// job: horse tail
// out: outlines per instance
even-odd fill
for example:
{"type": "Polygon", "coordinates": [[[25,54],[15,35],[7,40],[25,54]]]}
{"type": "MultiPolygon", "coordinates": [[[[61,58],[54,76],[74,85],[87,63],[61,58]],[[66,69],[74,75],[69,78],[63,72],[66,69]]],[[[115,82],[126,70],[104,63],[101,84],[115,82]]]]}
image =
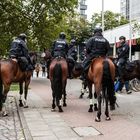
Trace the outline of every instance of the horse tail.
{"type": "Polygon", "coordinates": [[[1,74],[1,62],[0,64],[0,111],[2,109],[2,105],[3,93],[3,84],[1,74]]]}
{"type": "Polygon", "coordinates": [[[108,60],[105,60],[103,63],[103,76],[102,83],[105,96],[107,96],[109,100],[111,105],[115,103],[114,92],[114,83],[113,79],[111,75],[110,66],[108,60]]]}
{"type": "Polygon", "coordinates": [[[62,71],[61,64],[56,64],[53,70],[53,77],[52,81],[53,85],[53,94],[55,94],[55,96],[57,104],[58,104],[58,103],[62,96],[62,71]]]}

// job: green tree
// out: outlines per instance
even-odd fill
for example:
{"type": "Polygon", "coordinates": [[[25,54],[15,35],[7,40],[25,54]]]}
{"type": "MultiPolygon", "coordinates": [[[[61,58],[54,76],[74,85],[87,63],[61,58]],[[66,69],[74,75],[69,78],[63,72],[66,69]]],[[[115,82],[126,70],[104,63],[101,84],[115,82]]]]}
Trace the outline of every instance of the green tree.
{"type": "MultiPolygon", "coordinates": [[[[128,23],[128,19],[127,21],[124,17],[117,13],[114,13],[110,11],[105,11],[104,16],[104,25],[105,27],[104,28],[105,30],[112,29],[121,25],[123,25],[127,23],[128,23]]],[[[102,21],[101,14],[95,13],[94,15],[93,13],[91,24],[92,22],[92,28],[95,28],[96,25],[99,24],[101,25],[102,21]]]]}
{"type": "MultiPolygon", "coordinates": [[[[33,0],[1,0],[0,3],[0,37],[2,52],[4,52],[9,49],[9,46],[13,36],[17,36],[20,33],[25,32],[28,36],[28,40],[29,44],[27,45],[33,50],[37,50],[35,49],[39,47],[41,49],[45,47],[49,47],[56,36],[60,30],[60,28],[56,25],[58,25],[62,24],[63,18],[70,15],[74,13],[74,10],[77,5],[77,0],[66,1],[66,0],[62,1],[62,0],[33,0]]],[[[63,29],[62,27],[61,30],[63,29]]]]}

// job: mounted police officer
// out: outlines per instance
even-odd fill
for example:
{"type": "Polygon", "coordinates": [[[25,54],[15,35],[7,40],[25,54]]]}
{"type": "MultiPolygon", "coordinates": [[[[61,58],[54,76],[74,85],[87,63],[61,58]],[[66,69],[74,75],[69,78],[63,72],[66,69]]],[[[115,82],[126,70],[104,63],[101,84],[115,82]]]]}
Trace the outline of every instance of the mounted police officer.
{"type": "Polygon", "coordinates": [[[76,46],[76,42],[75,39],[72,39],[70,42],[68,53],[68,58],[67,59],[69,72],[69,76],[68,76],[71,80],[72,78],[72,74],[71,76],[72,70],[77,60],[77,50],[75,44],[76,46]]]}
{"type": "Polygon", "coordinates": [[[11,44],[11,48],[9,52],[10,59],[11,58],[16,58],[18,60],[21,70],[25,71],[26,70],[33,70],[34,68],[31,62],[31,61],[28,50],[26,43],[27,42],[26,38],[27,38],[26,34],[22,33],[17,37],[17,38],[13,40],[11,44]]]}
{"type": "Polygon", "coordinates": [[[87,56],[83,63],[83,67],[84,71],[81,78],[79,78],[83,80],[86,79],[86,75],[88,71],[90,64],[92,60],[93,59],[97,57],[103,57],[107,55],[108,51],[110,48],[109,41],[108,43],[107,39],[104,38],[102,34],[102,28],[98,27],[97,26],[94,30],[94,34],[93,37],[91,37],[88,41],[86,45],[86,48],[87,56]]]}
{"type": "Polygon", "coordinates": [[[59,35],[59,37],[56,41],[55,40],[51,49],[51,53],[52,57],[61,57],[66,58],[67,57],[68,49],[68,45],[66,41],[66,36],[64,32],[61,32],[59,35]]]}
{"type": "MultiPolygon", "coordinates": [[[[61,32],[59,35],[59,37],[56,41],[55,40],[51,49],[51,54],[53,58],[60,57],[62,57],[66,59],[67,57],[68,49],[68,45],[66,41],[66,36],[64,32],[61,32]]],[[[47,69],[48,72],[47,78],[49,79],[49,71],[49,67],[51,62],[49,60],[48,67],[47,66],[48,71],[47,69]]]]}
{"type": "Polygon", "coordinates": [[[119,41],[120,39],[120,45],[117,50],[118,60],[117,64],[118,68],[118,72],[120,77],[121,78],[123,74],[123,70],[125,65],[126,64],[129,57],[129,47],[127,43],[126,42],[126,38],[124,36],[120,36],[119,41]]]}

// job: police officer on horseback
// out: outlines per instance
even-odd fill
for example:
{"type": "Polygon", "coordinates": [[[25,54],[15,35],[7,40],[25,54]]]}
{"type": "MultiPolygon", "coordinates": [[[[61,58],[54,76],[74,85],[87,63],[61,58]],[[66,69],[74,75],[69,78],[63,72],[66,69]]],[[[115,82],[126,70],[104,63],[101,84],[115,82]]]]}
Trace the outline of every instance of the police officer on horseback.
{"type": "Polygon", "coordinates": [[[18,61],[20,65],[20,67],[23,71],[28,70],[33,70],[34,68],[31,62],[31,61],[28,50],[26,42],[28,41],[26,39],[27,37],[25,33],[21,33],[17,38],[13,40],[11,44],[11,48],[9,52],[10,59],[11,58],[16,58],[18,61]]]}
{"type": "Polygon", "coordinates": [[[84,71],[80,79],[82,80],[86,79],[86,75],[88,71],[90,64],[93,58],[99,57],[103,57],[107,55],[108,51],[110,48],[109,41],[108,43],[107,39],[104,38],[102,34],[102,29],[101,27],[97,27],[94,29],[94,33],[93,37],[91,37],[88,41],[86,45],[86,48],[87,56],[83,63],[83,70],[84,68],[83,72],[84,71]]]}
{"type": "Polygon", "coordinates": [[[70,42],[68,53],[68,57],[72,59],[74,60],[72,61],[77,61],[77,50],[75,44],[76,46],[76,42],[75,39],[72,39],[70,42]]]}
{"type": "Polygon", "coordinates": [[[119,41],[120,39],[120,45],[117,50],[118,60],[117,64],[118,68],[118,72],[120,77],[121,78],[123,74],[123,70],[125,65],[126,64],[129,57],[129,47],[127,43],[126,42],[126,38],[124,36],[120,36],[119,41]]]}
{"type": "MultiPolygon", "coordinates": [[[[67,57],[68,49],[68,45],[66,41],[66,36],[64,32],[62,32],[59,34],[59,38],[56,40],[54,42],[50,51],[51,51],[51,54],[53,58],[60,57],[62,57],[66,59],[67,57]]],[[[49,61],[48,66],[48,73],[47,77],[49,80],[49,69],[51,61],[49,61]]]]}
{"type": "Polygon", "coordinates": [[[51,49],[51,53],[52,57],[61,57],[66,58],[67,57],[68,49],[68,45],[66,41],[66,36],[64,32],[61,32],[59,35],[59,37],[56,41],[55,40],[51,49]]]}
{"type": "Polygon", "coordinates": [[[68,53],[67,62],[68,62],[69,76],[67,76],[71,79],[72,79],[72,75],[71,72],[72,74],[72,69],[73,69],[75,64],[77,60],[77,50],[75,44],[76,46],[76,42],[75,39],[72,39],[70,42],[68,53]]]}

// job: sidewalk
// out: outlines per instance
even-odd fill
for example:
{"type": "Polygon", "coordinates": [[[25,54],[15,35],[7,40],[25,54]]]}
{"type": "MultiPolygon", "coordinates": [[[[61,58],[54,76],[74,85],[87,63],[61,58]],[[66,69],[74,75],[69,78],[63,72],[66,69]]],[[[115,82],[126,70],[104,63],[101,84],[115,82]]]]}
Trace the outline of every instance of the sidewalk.
{"type": "Polygon", "coordinates": [[[6,109],[8,113],[8,116],[4,117],[0,117],[0,140],[25,140],[25,139],[22,128],[21,123],[19,116],[17,107],[15,97],[14,99],[14,95],[9,93],[8,97],[7,98],[6,105],[6,109]]]}
{"type": "MultiPolygon", "coordinates": [[[[92,132],[95,130],[86,129],[85,131],[82,131],[82,127],[75,122],[75,125],[73,124],[70,125],[68,122],[64,121],[70,118],[70,114],[74,116],[75,112],[73,115],[70,111],[69,117],[68,115],[66,119],[61,113],[55,112],[51,112],[51,108],[37,95],[30,90],[28,96],[29,108],[26,109],[22,108],[20,110],[22,119],[23,117],[24,119],[24,129],[27,133],[26,138],[28,140],[94,140],[125,140],[139,140],[140,138],[140,126],[137,125],[127,120],[121,116],[120,116],[119,112],[112,113],[112,120],[108,122],[103,120],[103,121],[99,123],[95,122],[93,118],[92,117],[92,122],[90,126],[93,128],[95,128],[96,132],[92,132]],[[80,131],[86,135],[84,136],[80,136],[77,132],[80,131]],[[76,132],[74,130],[74,127],[72,126],[75,126],[77,130],[79,126],[80,129],[76,132]],[[91,132],[92,134],[89,133],[91,132]]],[[[80,120],[80,117],[83,117],[79,116],[79,119],[78,123],[81,123],[82,126],[87,127],[90,125],[86,125],[86,121],[87,121],[83,116],[84,120],[80,120]]],[[[76,117],[78,117],[77,115],[76,113],[76,117]]]]}
{"type": "Polygon", "coordinates": [[[24,135],[26,135],[26,139],[30,140],[34,139],[32,140],[79,140],[81,139],[67,124],[61,117],[58,113],[59,112],[51,112],[51,108],[49,108],[47,107],[45,102],[38,96],[34,94],[30,91],[30,93],[28,97],[29,106],[30,107],[26,109],[22,108],[19,111],[24,113],[20,115],[25,115],[20,117],[24,117],[27,124],[27,125],[24,126],[24,130],[26,130],[27,134],[24,135]]]}

